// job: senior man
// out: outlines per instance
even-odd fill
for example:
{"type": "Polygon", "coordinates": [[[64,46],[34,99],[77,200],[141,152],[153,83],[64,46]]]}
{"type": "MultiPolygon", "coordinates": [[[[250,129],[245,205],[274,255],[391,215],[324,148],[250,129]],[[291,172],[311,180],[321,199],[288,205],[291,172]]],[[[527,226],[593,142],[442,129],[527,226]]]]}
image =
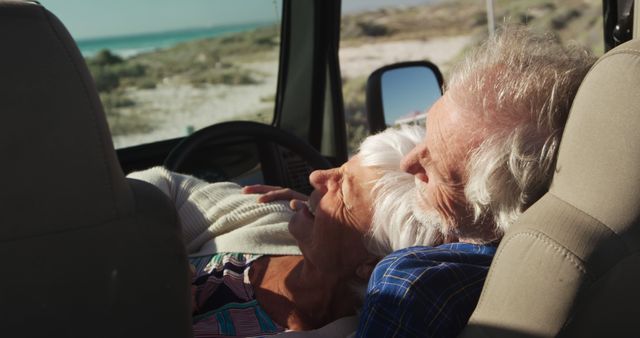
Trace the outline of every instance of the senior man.
{"type": "MultiPolygon", "coordinates": [[[[378,263],[371,278],[357,333],[358,337],[452,337],[457,335],[466,324],[477,303],[487,272],[498,243],[504,233],[515,220],[548,189],[562,132],[572,102],[580,83],[595,59],[583,49],[562,47],[553,37],[536,35],[522,28],[506,27],[494,37],[481,46],[452,72],[447,90],[428,112],[425,139],[402,159],[401,168],[415,178],[415,194],[405,200],[414,202],[413,209],[420,219],[440,229],[446,243],[435,247],[415,246],[396,251],[378,263]]],[[[392,234],[393,224],[378,224],[374,215],[373,233],[392,234]]]]}

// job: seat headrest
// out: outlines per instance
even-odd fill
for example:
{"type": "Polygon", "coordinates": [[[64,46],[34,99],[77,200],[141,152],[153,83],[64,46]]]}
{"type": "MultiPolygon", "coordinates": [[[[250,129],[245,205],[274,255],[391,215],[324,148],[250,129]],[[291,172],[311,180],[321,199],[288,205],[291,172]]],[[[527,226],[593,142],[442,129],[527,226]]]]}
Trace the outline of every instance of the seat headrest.
{"type": "Polygon", "coordinates": [[[550,192],[598,220],[619,234],[627,230],[638,218],[640,209],[640,40],[633,40],[617,47],[599,59],[584,80],[574,101],[560,147],[556,171],[550,192]]]}
{"type": "Polygon", "coordinates": [[[7,240],[90,226],[130,212],[132,197],[117,159],[101,104],[83,58],[70,35],[55,16],[38,4],[19,1],[0,1],[0,95],[0,155],[2,159],[0,166],[0,176],[3,182],[0,189],[0,240],[7,240]]]}

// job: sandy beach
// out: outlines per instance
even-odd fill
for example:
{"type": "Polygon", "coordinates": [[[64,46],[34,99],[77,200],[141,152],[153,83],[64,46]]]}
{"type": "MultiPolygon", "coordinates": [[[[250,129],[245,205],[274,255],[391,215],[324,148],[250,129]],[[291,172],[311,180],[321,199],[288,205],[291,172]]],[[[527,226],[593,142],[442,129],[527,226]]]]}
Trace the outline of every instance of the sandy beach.
{"type": "MultiPolygon", "coordinates": [[[[127,95],[136,102],[136,106],[122,112],[126,114],[145,114],[157,124],[151,133],[117,136],[113,137],[115,148],[152,142],[164,139],[186,136],[189,126],[198,129],[219,122],[250,116],[262,111],[269,111],[273,106],[273,100],[277,84],[277,61],[244,63],[240,66],[251,71],[259,83],[248,85],[205,85],[196,87],[178,79],[166,78],[153,89],[142,89],[128,88],[127,95]]],[[[471,41],[469,36],[454,37],[433,39],[426,41],[415,40],[395,41],[342,48],[340,52],[341,71],[343,77],[353,78],[367,76],[375,69],[384,65],[396,62],[429,59],[444,70],[449,66],[449,62],[471,41]]]]}
{"type": "Polygon", "coordinates": [[[437,65],[444,72],[449,66],[450,61],[461,52],[466,45],[471,42],[470,36],[459,36],[457,37],[438,38],[425,41],[417,40],[392,41],[373,44],[368,44],[356,47],[351,47],[341,48],[339,53],[342,76],[353,78],[360,76],[367,76],[376,69],[385,65],[403,61],[429,60],[437,65]]]}
{"type": "Polygon", "coordinates": [[[212,124],[235,119],[268,109],[274,105],[269,100],[274,97],[277,84],[277,64],[273,62],[243,64],[243,68],[254,70],[260,83],[252,85],[206,85],[197,87],[175,79],[166,79],[154,89],[138,89],[128,88],[127,95],[136,102],[136,106],[124,112],[129,113],[137,113],[148,114],[158,126],[150,133],[117,136],[113,137],[115,148],[132,145],[148,143],[164,139],[179,137],[187,135],[190,128],[197,130],[212,124]]]}

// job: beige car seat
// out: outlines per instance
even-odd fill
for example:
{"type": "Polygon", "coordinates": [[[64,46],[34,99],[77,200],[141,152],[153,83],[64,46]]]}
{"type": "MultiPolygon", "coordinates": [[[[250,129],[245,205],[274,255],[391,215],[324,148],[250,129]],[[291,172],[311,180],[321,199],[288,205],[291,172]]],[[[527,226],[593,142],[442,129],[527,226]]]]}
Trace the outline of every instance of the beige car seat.
{"type": "Polygon", "coordinates": [[[461,337],[636,337],[640,335],[640,255],[640,50],[640,40],[634,40],[617,47],[604,55],[589,72],[577,93],[560,147],[556,171],[550,191],[531,207],[504,237],[493,262],[478,305],[461,337]]]}
{"type": "Polygon", "coordinates": [[[0,155],[2,159],[0,166],[0,304],[0,332],[6,337],[191,337],[188,266],[175,211],[167,198],[153,186],[125,178],[117,160],[102,107],[84,61],[68,32],[56,18],[39,4],[0,0],[0,155]]]}

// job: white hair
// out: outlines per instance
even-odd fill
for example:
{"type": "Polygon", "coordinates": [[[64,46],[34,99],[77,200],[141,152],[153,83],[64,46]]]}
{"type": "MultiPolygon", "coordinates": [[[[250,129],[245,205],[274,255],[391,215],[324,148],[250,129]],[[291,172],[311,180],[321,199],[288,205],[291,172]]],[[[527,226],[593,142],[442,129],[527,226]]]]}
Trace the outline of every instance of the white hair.
{"type": "Polygon", "coordinates": [[[403,172],[400,168],[400,163],[403,157],[424,139],[424,127],[403,125],[398,129],[390,128],[378,134],[366,138],[361,145],[358,155],[363,166],[373,168],[381,171],[381,176],[375,183],[372,191],[373,199],[373,215],[367,248],[373,253],[384,256],[396,250],[410,246],[421,245],[432,246],[441,244],[443,239],[441,222],[436,212],[430,213],[413,212],[418,209],[414,207],[416,192],[416,187],[413,175],[403,172]]]}
{"type": "Polygon", "coordinates": [[[502,234],[524,211],[547,191],[552,178],[558,146],[571,105],[580,83],[596,59],[585,50],[575,47],[564,47],[551,35],[536,35],[522,28],[507,25],[493,38],[486,42],[452,72],[449,88],[449,93],[454,103],[462,114],[468,114],[466,119],[477,124],[483,140],[469,154],[467,166],[467,182],[464,193],[474,215],[475,223],[493,223],[495,227],[492,237],[483,239],[489,241],[501,238],[502,234]]]}

